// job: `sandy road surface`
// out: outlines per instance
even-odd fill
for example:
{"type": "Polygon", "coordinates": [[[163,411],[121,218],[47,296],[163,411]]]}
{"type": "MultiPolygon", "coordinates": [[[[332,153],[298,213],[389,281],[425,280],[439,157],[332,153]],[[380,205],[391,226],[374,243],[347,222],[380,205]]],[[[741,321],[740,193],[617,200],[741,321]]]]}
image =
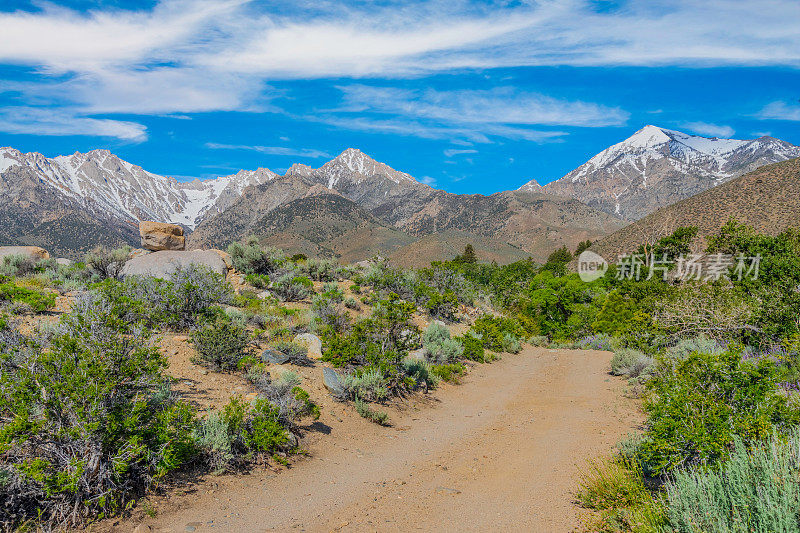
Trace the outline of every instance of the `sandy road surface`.
{"type": "MultiPolygon", "coordinates": [[[[264,471],[247,476],[217,476],[199,482],[189,494],[175,496],[157,516],[142,521],[154,531],[253,531],[571,531],[578,525],[574,494],[579,474],[590,458],[609,453],[616,442],[639,423],[640,416],[633,401],[623,397],[624,382],[607,374],[610,355],[606,352],[528,348],[519,355],[505,355],[501,361],[476,367],[459,386],[444,386],[427,405],[417,405],[389,411],[393,427],[383,428],[351,415],[352,408],[328,401],[318,427],[324,430],[304,441],[311,455],[276,476],[264,471]]],[[[136,522],[127,521],[114,529],[130,531],[136,522]]]]}

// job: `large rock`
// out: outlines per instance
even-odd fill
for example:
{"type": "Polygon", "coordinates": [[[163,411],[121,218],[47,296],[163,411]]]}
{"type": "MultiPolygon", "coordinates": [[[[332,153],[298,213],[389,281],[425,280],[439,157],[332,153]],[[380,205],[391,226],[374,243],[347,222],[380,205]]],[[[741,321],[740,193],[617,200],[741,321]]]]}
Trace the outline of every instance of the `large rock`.
{"type": "Polygon", "coordinates": [[[121,273],[123,277],[134,275],[149,276],[169,279],[178,267],[186,267],[190,265],[200,265],[205,266],[225,277],[228,269],[225,263],[217,253],[209,250],[198,250],[196,251],[159,251],[134,257],[127,261],[121,273]]]}
{"type": "Polygon", "coordinates": [[[50,255],[47,251],[42,248],[35,246],[0,246],[0,260],[4,257],[18,255],[26,257],[36,261],[36,260],[49,259],[50,255]]]}
{"type": "Polygon", "coordinates": [[[293,341],[307,347],[308,351],[308,357],[314,359],[320,359],[322,356],[322,340],[317,336],[310,333],[304,333],[297,335],[293,341]]]}
{"type": "Polygon", "coordinates": [[[151,251],[174,250],[185,250],[185,239],[183,229],[180,225],[148,221],[141,221],[139,225],[139,229],[142,247],[151,251]]]}
{"type": "Polygon", "coordinates": [[[335,397],[340,399],[345,397],[345,390],[340,380],[339,374],[334,369],[327,367],[322,367],[323,375],[323,383],[326,389],[335,397]]]}
{"type": "Polygon", "coordinates": [[[269,348],[267,348],[262,352],[261,357],[262,361],[266,363],[275,364],[284,364],[290,361],[291,357],[283,352],[269,348]]]}

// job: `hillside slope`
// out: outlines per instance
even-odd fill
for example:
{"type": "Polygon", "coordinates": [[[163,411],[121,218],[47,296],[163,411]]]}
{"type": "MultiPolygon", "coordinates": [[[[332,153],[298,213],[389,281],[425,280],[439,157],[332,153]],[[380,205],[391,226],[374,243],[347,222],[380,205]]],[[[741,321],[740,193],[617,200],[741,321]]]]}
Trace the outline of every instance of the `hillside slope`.
{"type": "Polygon", "coordinates": [[[731,218],[754,227],[760,232],[775,235],[790,226],[800,226],[800,158],[768,165],[719,186],[658,210],[642,219],[602,239],[590,248],[612,261],[621,253],[633,253],[641,242],[651,242],[670,233],[680,226],[696,226],[699,230],[698,247],[702,247],[706,237],[715,233],[731,218]]]}

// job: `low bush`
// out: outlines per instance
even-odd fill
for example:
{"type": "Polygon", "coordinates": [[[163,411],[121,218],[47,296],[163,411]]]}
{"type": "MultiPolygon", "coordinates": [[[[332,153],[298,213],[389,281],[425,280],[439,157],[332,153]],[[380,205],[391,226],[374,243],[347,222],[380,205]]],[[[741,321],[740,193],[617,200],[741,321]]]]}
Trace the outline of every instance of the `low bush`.
{"type": "Polygon", "coordinates": [[[197,352],[196,362],[215,370],[226,371],[236,369],[240,360],[246,356],[252,345],[252,338],[243,325],[239,324],[223,315],[214,322],[203,327],[193,332],[190,338],[197,352]]]}
{"type": "Polygon", "coordinates": [[[518,353],[522,350],[522,346],[521,342],[519,338],[509,333],[504,333],[502,341],[502,351],[514,354],[518,353]]]}
{"type": "Polygon", "coordinates": [[[689,354],[697,352],[709,354],[721,353],[726,350],[715,340],[702,336],[681,339],[671,346],[666,349],[665,353],[672,359],[679,360],[683,360],[687,358],[689,354]]]}
{"type": "Polygon", "coordinates": [[[288,428],[293,428],[297,420],[309,416],[316,420],[320,415],[320,408],[310,398],[308,392],[301,388],[301,380],[296,373],[289,371],[284,371],[276,381],[263,381],[257,386],[262,396],[278,409],[278,416],[282,424],[288,428]]]}
{"type": "Polygon", "coordinates": [[[286,259],[278,250],[271,248],[265,248],[261,247],[256,237],[249,237],[244,243],[234,242],[228,246],[227,251],[231,258],[232,264],[237,271],[247,275],[269,275],[275,272],[286,263],[286,259]]]}
{"type": "MultiPolygon", "coordinates": [[[[489,315],[481,315],[475,322],[471,329],[481,338],[485,347],[496,352],[503,352],[509,345],[509,337],[516,338],[524,337],[525,333],[524,328],[516,320],[506,317],[496,317],[489,315]]],[[[515,347],[512,343],[511,347],[515,347]]]]}
{"type": "Polygon", "coordinates": [[[377,424],[382,425],[386,425],[388,421],[388,414],[382,411],[373,409],[365,402],[356,396],[354,403],[356,410],[360,416],[377,424]]]}
{"type": "Polygon", "coordinates": [[[678,466],[708,465],[727,458],[737,435],[749,445],[768,438],[776,431],[784,433],[800,422],[800,411],[795,403],[790,402],[779,386],[783,373],[771,359],[742,360],[741,350],[730,349],[720,354],[692,353],[684,360],[677,363],[672,371],[657,372],[648,383],[651,392],[644,404],[648,415],[644,439],[639,448],[639,457],[648,474],[659,475],[667,472],[678,466]]]}
{"type": "Polygon", "coordinates": [[[615,352],[611,360],[611,373],[618,376],[625,375],[630,375],[630,371],[635,368],[638,368],[640,374],[642,369],[652,363],[652,359],[647,356],[642,352],[638,350],[630,348],[622,348],[615,352]]]}
{"type": "Polygon", "coordinates": [[[88,269],[99,276],[103,279],[118,279],[122,271],[130,256],[131,248],[127,246],[115,249],[110,249],[102,246],[98,246],[85,255],[84,262],[88,269]]]}
{"type": "Polygon", "coordinates": [[[279,410],[266,399],[257,399],[251,406],[238,398],[234,398],[218,413],[212,413],[200,421],[194,433],[197,445],[208,463],[218,471],[228,470],[252,460],[258,456],[263,457],[289,448],[290,439],[286,427],[281,423],[279,410]]]}
{"type": "Polygon", "coordinates": [[[432,366],[426,361],[407,359],[403,360],[403,370],[406,375],[413,379],[416,386],[421,387],[427,391],[427,390],[435,388],[438,383],[439,379],[432,371],[432,366]]]}
{"type": "Polygon", "coordinates": [[[130,276],[123,281],[107,280],[97,288],[113,305],[112,309],[114,314],[129,323],[142,322],[153,328],[176,328],[181,329],[194,326],[213,316],[217,305],[233,302],[233,288],[220,275],[203,266],[191,265],[176,270],[170,280],[166,280],[148,277],[130,276]]]}
{"type": "Polygon", "coordinates": [[[463,335],[454,339],[461,343],[463,348],[462,357],[473,361],[484,362],[486,361],[485,351],[482,340],[472,335],[463,335]]]}
{"type": "Polygon", "coordinates": [[[457,383],[459,379],[466,371],[466,369],[462,363],[452,363],[450,364],[435,364],[431,366],[431,373],[437,378],[446,382],[457,383]]]}
{"type": "Polygon", "coordinates": [[[313,282],[308,277],[302,276],[296,276],[290,273],[287,273],[277,279],[272,288],[276,295],[284,301],[292,302],[305,300],[313,293],[313,282]]]}
{"type": "Polygon", "coordinates": [[[354,373],[341,376],[340,381],[348,396],[353,399],[358,398],[364,399],[368,401],[381,401],[386,399],[389,395],[389,388],[386,378],[379,368],[373,367],[358,370],[354,373]]]}
{"type": "Polygon", "coordinates": [[[580,338],[577,342],[581,349],[588,349],[617,352],[621,347],[620,339],[606,334],[600,333],[580,338]]]}
{"type": "Polygon", "coordinates": [[[267,289],[270,284],[270,279],[268,275],[264,274],[254,274],[253,273],[245,275],[244,281],[253,287],[257,289],[267,289]]]}
{"type": "Polygon", "coordinates": [[[77,300],[70,314],[64,316],[46,339],[29,339],[11,348],[4,342],[0,354],[0,418],[3,422],[0,438],[0,470],[4,470],[6,479],[0,488],[5,523],[10,525],[32,520],[44,529],[72,528],[100,516],[123,509],[127,501],[164,475],[187,461],[195,451],[191,435],[194,419],[190,407],[174,398],[169,392],[162,370],[166,363],[143,329],[126,325],[110,314],[110,304],[96,295],[90,294],[77,300]]]}
{"type": "Polygon", "coordinates": [[[288,356],[291,363],[297,365],[303,366],[313,364],[313,361],[308,356],[308,346],[292,341],[284,340],[280,340],[273,345],[275,349],[288,356]]]}
{"type": "Polygon", "coordinates": [[[666,485],[667,514],[671,531],[683,533],[710,531],[725,533],[752,532],[786,532],[797,531],[800,523],[800,485],[797,481],[800,474],[800,435],[796,429],[788,440],[774,436],[763,444],[749,449],[741,438],[734,438],[733,449],[729,458],[719,469],[682,469],[675,471],[674,476],[666,485]]]}
{"type": "Polygon", "coordinates": [[[48,292],[40,291],[23,287],[14,282],[3,282],[0,278],[0,304],[9,305],[22,304],[33,312],[40,313],[45,311],[54,307],[56,299],[56,294],[52,292],[48,292]]]}
{"type": "Polygon", "coordinates": [[[577,497],[578,501],[583,507],[597,511],[597,514],[585,517],[586,524],[591,531],[614,533],[621,531],[630,531],[640,533],[655,533],[663,531],[666,524],[663,503],[653,495],[644,484],[641,472],[635,463],[631,463],[621,458],[593,463],[581,481],[577,497]]]}

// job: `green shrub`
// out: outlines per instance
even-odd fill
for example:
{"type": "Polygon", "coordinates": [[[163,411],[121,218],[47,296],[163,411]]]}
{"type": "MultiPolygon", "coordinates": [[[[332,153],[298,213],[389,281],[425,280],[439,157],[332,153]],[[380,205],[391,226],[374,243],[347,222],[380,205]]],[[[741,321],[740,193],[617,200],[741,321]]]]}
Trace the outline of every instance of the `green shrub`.
{"type": "Polygon", "coordinates": [[[102,246],[98,246],[85,255],[84,262],[88,269],[99,276],[103,279],[118,279],[123,269],[130,256],[131,248],[127,246],[115,249],[109,249],[102,246]]]}
{"type": "Polygon", "coordinates": [[[419,329],[410,321],[416,306],[401,299],[395,294],[390,294],[387,299],[376,302],[374,311],[370,318],[360,320],[341,333],[331,330],[323,331],[324,351],[322,360],[331,362],[336,366],[376,366],[388,375],[393,387],[401,387],[400,363],[408,354],[409,350],[419,345],[419,329]]]}
{"type": "Polygon", "coordinates": [[[219,317],[214,323],[205,326],[193,332],[190,339],[197,352],[196,361],[215,370],[228,371],[236,369],[240,360],[247,355],[249,349],[252,345],[252,338],[243,325],[238,324],[228,318],[219,317]]]}
{"type": "Polygon", "coordinates": [[[800,437],[796,429],[788,440],[774,436],[763,444],[749,449],[741,438],[735,437],[733,449],[729,459],[717,470],[701,469],[678,469],[666,486],[667,515],[671,526],[670,531],[691,533],[705,531],[725,533],[768,532],[797,532],[800,522],[800,485],[797,480],[800,475],[800,437]]]}
{"type": "Polygon", "coordinates": [[[386,378],[379,368],[369,368],[361,369],[352,374],[344,375],[340,377],[340,383],[350,398],[361,398],[370,401],[381,401],[385,399],[389,396],[389,390],[386,378]]]}
{"type": "Polygon", "coordinates": [[[699,336],[682,339],[666,349],[666,354],[671,358],[677,360],[683,360],[687,358],[689,354],[696,352],[711,354],[725,351],[723,347],[716,341],[703,336],[699,336]]]}
{"type": "Polygon", "coordinates": [[[0,303],[7,304],[23,304],[35,312],[40,313],[52,308],[55,304],[56,294],[51,292],[43,292],[23,287],[13,282],[0,283],[0,303]]]}
{"type": "Polygon", "coordinates": [[[354,403],[356,410],[360,416],[377,424],[382,425],[386,425],[388,421],[388,414],[382,411],[372,409],[367,403],[356,397],[354,403]]]}
{"type": "Polygon", "coordinates": [[[428,348],[428,356],[431,361],[438,363],[451,363],[460,361],[464,353],[464,347],[462,343],[455,339],[447,339],[440,343],[429,347],[428,348]]]}
{"type": "Polygon", "coordinates": [[[295,276],[291,273],[287,273],[277,279],[272,289],[282,300],[292,302],[297,301],[301,301],[309,297],[313,291],[313,282],[308,277],[302,276],[295,276]]]}
{"type": "Polygon", "coordinates": [[[290,363],[300,365],[307,365],[313,363],[308,357],[308,346],[292,341],[284,340],[280,340],[273,345],[275,349],[288,356],[290,363]]]}
{"type": "Polygon", "coordinates": [[[194,326],[213,316],[218,304],[227,304],[233,300],[233,288],[220,275],[206,267],[198,265],[191,265],[176,269],[169,281],[150,277],[129,276],[123,281],[107,280],[97,288],[112,304],[112,313],[128,323],[143,322],[149,327],[166,328],[171,327],[180,329],[194,326]]]}
{"type": "Polygon", "coordinates": [[[463,348],[462,357],[474,361],[485,362],[485,351],[482,340],[472,335],[465,335],[454,339],[460,342],[463,348]]]}
{"type": "Polygon", "coordinates": [[[237,271],[245,274],[264,275],[268,275],[273,273],[286,263],[286,259],[278,250],[271,248],[262,248],[257,238],[250,236],[243,245],[243,243],[235,242],[229,245],[227,251],[231,258],[232,264],[237,271]]]}
{"type": "Polygon", "coordinates": [[[290,441],[286,427],[281,423],[279,409],[265,399],[258,399],[250,406],[235,396],[219,413],[211,413],[197,424],[195,435],[198,446],[208,463],[217,471],[227,470],[252,460],[254,455],[269,456],[280,450],[287,449],[290,441]]]}
{"type": "Polygon", "coordinates": [[[622,348],[615,352],[611,360],[611,373],[618,376],[623,375],[628,375],[630,370],[641,365],[642,362],[652,363],[652,360],[639,350],[628,348],[622,348]]]}
{"type": "Polygon", "coordinates": [[[264,274],[256,274],[252,273],[246,275],[244,279],[246,283],[250,284],[252,286],[257,289],[267,289],[270,284],[270,279],[268,275],[264,274]]]}
{"type": "Polygon", "coordinates": [[[34,273],[40,270],[39,265],[41,263],[26,255],[9,255],[3,257],[0,263],[0,275],[15,277],[23,277],[34,273]]]}
{"type": "Polygon", "coordinates": [[[519,353],[522,349],[522,345],[519,338],[509,333],[505,333],[503,336],[502,345],[502,351],[515,354],[519,353]]]}
{"type": "Polygon", "coordinates": [[[147,332],[119,321],[110,312],[109,303],[90,293],[76,301],[70,314],[64,316],[45,342],[30,339],[11,348],[4,342],[0,356],[0,449],[2,453],[2,467],[8,478],[0,488],[5,524],[11,526],[32,519],[44,529],[75,527],[96,516],[122,510],[128,499],[189,459],[194,453],[192,434],[193,415],[189,406],[176,400],[169,392],[162,370],[166,363],[156,347],[150,344],[147,332]]]}
{"type": "Polygon", "coordinates": [[[742,360],[741,350],[731,349],[719,354],[694,353],[675,365],[674,370],[657,372],[649,382],[651,393],[644,405],[648,415],[644,441],[641,443],[639,456],[648,473],[661,474],[680,466],[713,464],[727,458],[736,435],[749,444],[768,438],[774,431],[785,432],[800,421],[800,413],[795,404],[790,404],[779,386],[782,375],[781,371],[770,359],[742,360]]]}
{"type": "Polygon", "coordinates": [[[607,532],[629,531],[644,533],[657,533],[663,531],[666,524],[662,500],[655,498],[644,484],[641,472],[637,465],[620,458],[594,463],[583,476],[577,496],[578,501],[583,507],[595,510],[597,514],[584,517],[590,531],[607,532]]]}
{"type": "Polygon", "coordinates": [[[452,363],[450,364],[436,364],[431,366],[431,373],[438,378],[446,382],[457,383],[459,379],[466,371],[466,369],[462,363],[452,363]]]}
{"type": "Polygon", "coordinates": [[[445,325],[439,322],[435,321],[429,324],[422,336],[423,345],[427,348],[438,345],[451,338],[450,332],[445,325]]]}
{"type": "Polygon", "coordinates": [[[344,304],[346,308],[354,310],[360,310],[360,306],[358,302],[355,298],[351,297],[347,297],[344,301],[344,304]]]}
{"type": "Polygon", "coordinates": [[[516,338],[523,337],[525,334],[524,328],[514,319],[506,317],[496,317],[489,315],[483,315],[475,321],[472,329],[482,340],[485,347],[493,351],[502,352],[505,348],[509,341],[507,335],[516,338]]]}
{"type": "Polygon", "coordinates": [[[406,375],[413,379],[416,386],[421,386],[426,390],[435,388],[439,380],[432,372],[432,367],[427,361],[408,359],[403,360],[403,370],[406,375]]]}

